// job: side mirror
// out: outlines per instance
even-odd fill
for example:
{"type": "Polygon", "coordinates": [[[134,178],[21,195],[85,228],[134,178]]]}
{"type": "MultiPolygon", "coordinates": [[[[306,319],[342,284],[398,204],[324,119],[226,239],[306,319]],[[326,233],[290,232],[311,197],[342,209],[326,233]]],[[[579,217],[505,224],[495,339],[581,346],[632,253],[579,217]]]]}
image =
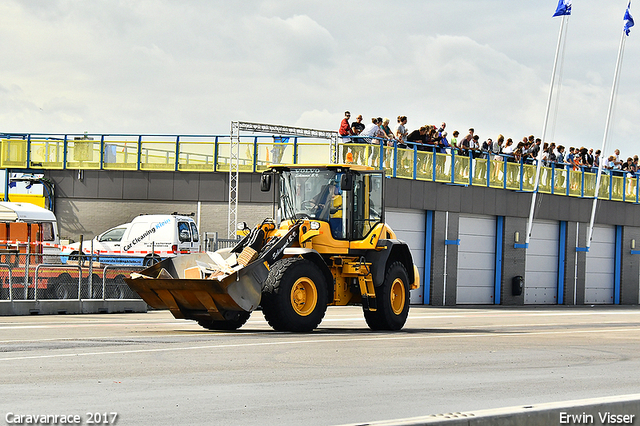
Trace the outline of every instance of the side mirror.
{"type": "Polygon", "coordinates": [[[353,175],[349,173],[344,173],[341,178],[340,187],[341,191],[349,191],[353,190],[353,175]]]}
{"type": "Polygon", "coordinates": [[[266,192],[270,191],[271,185],[271,177],[272,177],[270,173],[264,172],[261,176],[261,186],[260,188],[262,192],[266,192]]]}

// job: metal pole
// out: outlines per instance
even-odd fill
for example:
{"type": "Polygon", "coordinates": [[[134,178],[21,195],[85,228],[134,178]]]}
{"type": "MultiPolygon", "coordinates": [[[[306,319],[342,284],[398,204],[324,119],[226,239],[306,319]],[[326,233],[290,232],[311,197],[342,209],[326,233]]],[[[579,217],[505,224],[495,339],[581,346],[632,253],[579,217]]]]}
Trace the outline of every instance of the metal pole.
{"type": "Polygon", "coordinates": [[[528,247],[532,230],[536,199],[538,190],[542,155],[543,155],[543,146],[546,135],[547,128],[551,106],[553,91],[557,68],[558,60],[562,37],[565,30],[565,25],[569,15],[564,15],[562,19],[558,39],[551,80],[542,133],[541,144],[536,161],[536,171],[533,191],[525,239],[525,246],[528,247]]]}
{"type": "MultiPolygon", "coordinates": [[[[623,29],[621,37],[620,45],[618,53],[616,66],[614,74],[614,79],[611,92],[603,140],[600,159],[598,169],[595,192],[592,208],[587,241],[586,243],[587,251],[590,247],[591,241],[593,234],[593,229],[597,207],[597,202],[599,193],[601,174],[606,156],[605,152],[609,131],[612,112],[618,81],[625,41],[625,32],[623,29]]],[[[613,181],[613,173],[610,176],[610,181],[613,181]]]]}

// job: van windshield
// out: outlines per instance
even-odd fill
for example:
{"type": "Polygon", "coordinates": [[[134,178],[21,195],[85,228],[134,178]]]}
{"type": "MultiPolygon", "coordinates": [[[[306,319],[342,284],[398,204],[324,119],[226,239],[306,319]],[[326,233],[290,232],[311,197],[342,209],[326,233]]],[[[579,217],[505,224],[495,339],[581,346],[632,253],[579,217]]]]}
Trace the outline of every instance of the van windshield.
{"type": "Polygon", "coordinates": [[[121,241],[122,238],[126,230],[126,228],[115,228],[110,230],[109,230],[104,233],[99,237],[98,241],[103,242],[107,241],[105,242],[121,241]]]}

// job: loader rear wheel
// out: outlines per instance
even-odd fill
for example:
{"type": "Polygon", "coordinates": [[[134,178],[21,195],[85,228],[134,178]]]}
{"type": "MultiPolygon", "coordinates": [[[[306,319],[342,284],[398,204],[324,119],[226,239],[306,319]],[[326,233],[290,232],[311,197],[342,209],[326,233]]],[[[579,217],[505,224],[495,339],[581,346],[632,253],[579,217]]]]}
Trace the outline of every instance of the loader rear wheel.
{"type": "Polygon", "coordinates": [[[233,317],[228,320],[201,320],[197,321],[199,325],[206,329],[213,330],[236,330],[243,326],[248,320],[252,312],[237,312],[233,317]]]}
{"type": "Polygon", "coordinates": [[[408,275],[405,268],[401,262],[394,262],[387,270],[383,284],[376,288],[377,311],[364,311],[365,319],[369,327],[373,330],[388,330],[392,331],[399,330],[404,326],[408,315],[410,295],[409,290],[409,282],[408,275]]]}
{"type": "Polygon", "coordinates": [[[318,326],[324,317],[327,307],[328,294],[325,279],[319,268],[311,261],[300,258],[288,258],[280,260],[273,265],[265,284],[265,288],[268,292],[263,293],[261,303],[264,317],[273,329],[277,331],[310,332],[318,326]]]}

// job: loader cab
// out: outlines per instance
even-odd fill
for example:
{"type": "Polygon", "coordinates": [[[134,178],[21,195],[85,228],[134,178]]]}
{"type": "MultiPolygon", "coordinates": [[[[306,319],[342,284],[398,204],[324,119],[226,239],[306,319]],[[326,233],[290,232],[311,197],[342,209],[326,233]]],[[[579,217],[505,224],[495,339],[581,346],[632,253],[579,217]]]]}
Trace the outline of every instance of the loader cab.
{"type": "MultiPolygon", "coordinates": [[[[275,170],[278,177],[278,221],[306,219],[328,222],[334,239],[351,241],[363,239],[375,225],[383,221],[383,193],[384,171],[362,168],[361,170],[337,166],[329,168],[280,168],[275,170]]],[[[263,177],[262,190],[270,188],[270,179],[263,177]]]]}

